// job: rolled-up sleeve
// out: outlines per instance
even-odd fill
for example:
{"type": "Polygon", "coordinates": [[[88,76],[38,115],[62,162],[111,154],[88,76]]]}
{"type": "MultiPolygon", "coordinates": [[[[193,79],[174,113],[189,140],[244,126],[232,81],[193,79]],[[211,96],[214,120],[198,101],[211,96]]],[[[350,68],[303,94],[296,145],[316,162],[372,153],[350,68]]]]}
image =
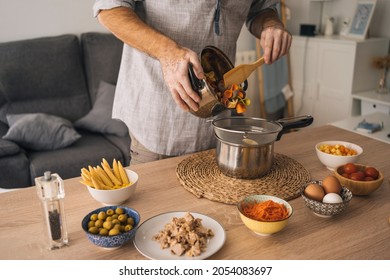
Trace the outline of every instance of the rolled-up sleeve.
{"type": "Polygon", "coordinates": [[[277,5],[280,4],[280,0],[254,0],[252,3],[249,14],[248,14],[246,22],[246,25],[249,30],[251,29],[251,25],[254,19],[265,10],[270,8],[275,10],[277,9],[277,5]]]}
{"type": "Polygon", "coordinates": [[[101,10],[110,9],[117,7],[126,7],[134,9],[136,0],[95,0],[94,4],[93,5],[93,16],[96,17],[98,17],[97,16],[101,10]]]}

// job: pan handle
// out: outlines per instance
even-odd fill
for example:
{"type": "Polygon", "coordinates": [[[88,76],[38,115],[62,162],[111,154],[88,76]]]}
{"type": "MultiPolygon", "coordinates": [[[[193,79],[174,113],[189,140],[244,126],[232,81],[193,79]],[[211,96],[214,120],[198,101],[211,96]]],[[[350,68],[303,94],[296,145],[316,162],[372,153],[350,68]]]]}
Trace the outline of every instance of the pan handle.
{"type": "Polygon", "coordinates": [[[191,63],[189,63],[188,67],[189,77],[193,90],[199,93],[200,90],[204,87],[204,83],[199,79],[197,78],[193,69],[193,67],[191,63]]]}
{"type": "Polygon", "coordinates": [[[281,136],[292,129],[306,127],[312,124],[313,122],[313,118],[310,114],[305,116],[300,116],[287,118],[279,119],[277,122],[282,125],[283,129],[279,132],[276,140],[280,140],[281,136]]]}

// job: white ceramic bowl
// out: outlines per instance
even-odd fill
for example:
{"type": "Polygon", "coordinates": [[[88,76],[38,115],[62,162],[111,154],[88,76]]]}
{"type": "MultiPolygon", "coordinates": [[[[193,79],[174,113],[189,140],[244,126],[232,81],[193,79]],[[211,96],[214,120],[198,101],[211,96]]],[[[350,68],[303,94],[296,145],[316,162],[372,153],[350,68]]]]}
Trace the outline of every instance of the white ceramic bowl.
{"type": "Polygon", "coordinates": [[[330,170],[333,171],[339,166],[343,165],[347,163],[355,163],[363,152],[363,148],[353,143],[342,141],[337,141],[339,140],[336,141],[324,141],[320,142],[315,145],[315,150],[319,160],[330,170]],[[350,156],[344,155],[336,155],[330,154],[323,152],[319,149],[320,146],[326,144],[333,146],[336,145],[342,145],[346,147],[347,148],[355,150],[358,154],[350,156]]]}
{"type": "Polygon", "coordinates": [[[100,190],[87,186],[89,192],[92,197],[96,200],[100,202],[105,205],[110,206],[120,205],[121,204],[133,196],[135,192],[138,181],[138,174],[130,169],[125,169],[130,182],[133,182],[130,186],[122,188],[111,190],[100,190]]]}

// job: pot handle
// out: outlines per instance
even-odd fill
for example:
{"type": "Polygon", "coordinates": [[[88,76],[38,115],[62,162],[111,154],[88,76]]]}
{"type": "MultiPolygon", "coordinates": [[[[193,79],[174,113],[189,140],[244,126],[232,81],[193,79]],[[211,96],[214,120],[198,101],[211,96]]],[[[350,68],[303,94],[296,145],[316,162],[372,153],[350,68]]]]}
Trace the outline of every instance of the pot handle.
{"type": "Polygon", "coordinates": [[[189,77],[193,90],[199,93],[199,92],[204,86],[203,81],[198,79],[196,76],[191,63],[189,63],[188,68],[189,73],[189,77]]]}
{"type": "Polygon", "coordinates": [[[246,91],[248,87],[248,82],[246,79],[243,83],[242,87],[244,91],[246,91]]]}
{"type": "Polygon", "coordinates": [[[276,140],[280,140],[281,136],[292,129],[306,127],[312,124],[313,122],[313,118],[310,114],[305,116],[300,116],[287,118],[279,119],[277,122],[282,125],[283,129],[279,132],[276,140]]]}

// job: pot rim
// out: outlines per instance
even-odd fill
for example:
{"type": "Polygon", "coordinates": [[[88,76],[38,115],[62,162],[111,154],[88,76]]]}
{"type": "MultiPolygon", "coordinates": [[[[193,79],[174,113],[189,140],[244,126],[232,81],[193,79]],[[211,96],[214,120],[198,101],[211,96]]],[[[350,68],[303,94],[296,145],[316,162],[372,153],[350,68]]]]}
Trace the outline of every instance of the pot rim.
{"type": "Polygon", "coordinates": [[[228,140],[224,140],[219,137],[214,133],[215,138],[220,142],[226,144],[230,146],[239,147],[243,147],[249,149],[253,148],[257,148],[270,145],[273,145],[276,139],[267,143],[259,144],[246,144],[243,142],[242,144],[226,141],[228,140]]]}
{"type": "Polygon", "coordinates": [[[245,135],[249,132],[252,134],[262,135],[278,133],[283,130],[283,125],[276,121],[269,120],[261,118],[253,117],[232,116],[231,117],[227,117],[217,118],[212,121],[212,125],[217,129],[228,132],[232,133],[236,133],[245,135]],[[251,119],[249,120],[262,121],[268,123],[274,124],[278,127],[274,130],[271,130],[267,129],[267,131],[248,131],[229,129],[225,128],[217,125],[216,122],[224,120],[232,120],[230,119],[235,119],[246,120],[251,119]]]}

